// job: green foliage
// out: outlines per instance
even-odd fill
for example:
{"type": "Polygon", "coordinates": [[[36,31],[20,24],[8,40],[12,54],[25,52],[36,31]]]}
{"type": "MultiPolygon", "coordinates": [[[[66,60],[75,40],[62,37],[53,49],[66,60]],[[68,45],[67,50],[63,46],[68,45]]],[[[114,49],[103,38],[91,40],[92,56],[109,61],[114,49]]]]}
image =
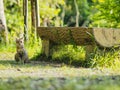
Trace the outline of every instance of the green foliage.
{"type": "MultiPolygon", "coordinates": [[[[90,11],[90,9],[89,4],[87,0],[76,0],[78,5],[80,15],[79,18],[79,25],[82,26],[88,26],[89,20],[88,15],[89,17],[90,11]]],[[[70,26],[75,26],[75,22],[76,24],[75,19],[76,15],[76,11],[74,3],[74,0],[66,0],[65,13],[65,20],[64,21],[65,25],[70,26]]]]}
{"type": "MultiPolygon", "coordinates": [[[[42,48],[41,44],[41,40],[39,38],[38,41],[37,41],[33,44],[26,44],[26,49],[28,50],[28,54],[30,59],[36,56],[41,53],[41,48],[42,48]]],[[[32,43],[32,42],[31,41],[31,43],[32,43]]]]}
{"type": "Polygon", "coordinates": [[[119,0],[115,1],[117,0],[92,0],[94,1],[94,5],[92,6],[93,12],[91,15],[92,24],[89,26],[94,27],[101,27],[116,28],[120,28],[120,22],[119,17],[120,19],[120,13],[119,15],[120,10],[119,5],[120,7],[120,1],[119,0]]]}
{"type": "MultiPolygon", "coordinates": [[[[55,22],[59,16],[58,16],[61,10],[60,7],[60,5],[64,5],[65,3],[65,1],[63,0],[48,0],[50,1],[46,0],[40,0],[39,4],[40,2],[40,20],[41,18],[40,22],[43,27],[43,25],[44,19],[47,18],[51,24],[55,26],[55,22]]],[[[62,22],[60,20],[57,22],[62,22]]]]}
{"type": "Polygon", "coordinates": [[[14,32],[18,32],[18,34],[20,30],[23,30],[23,14],[22,9],[23,11],[22,6],[22,1],[19,2],[21,3],[18,3],[14,0],[5,0],[4,3],[5,8],[5,12],[7,23],[7,24],[9,31],[14,32]]]}
{"type": "Polygon", "coordinates": [[[4,0],[4,4],[5,10],[6,20],[9,33],[8,35],[9,43],[11,44],[15,44],[14,41],[15,43],[15,39],[18,33],[23,32],[24,25],[23,20],[23,16],[22,9],[23,11],[22,6],[22,2],[21,0],[19,4],[16,0],[4,0]]]}
{"type": "Polygon", "coordinates": [[[57,8],[57,5],[62,4],[60,5],[64,4],[64,0],[57,1],[55,0],[48,0],[50,1],[46,0],[40,0],[40,14],[41,18],[44,18],[49,17],[49,19],[53,19],[51,18],[58,16],[59,12],[60,12],[60,8],[57,8]],[[41,2],[42,2],[42,3],[41,4],[41,2]]]}
{"type": "Polygon", "coordinates": [[[96,51],[95,57],[91,60],[91,67],[95,67],[106,68],[110,68],[117,69],[120,64],[120,59],[119,61],[120,55],[120,54],[119,50],[116,50],[112,49],[107,52],[105,50],[103,51],[96,51]]]}
{"type": "Polygon", "coordinates": [[[64,46],[62,45],[61,47],[57,48],[57,51],[56,48],[53,48],[56,50],[52,50],[54,51],[52,58],[54,61],[65,63],[69,65],[82,66],[84,61],[85,56],[85,52],[84,48],[79,46],[80,47],[75,47],[72,45],[68,45],[64,46]]]}

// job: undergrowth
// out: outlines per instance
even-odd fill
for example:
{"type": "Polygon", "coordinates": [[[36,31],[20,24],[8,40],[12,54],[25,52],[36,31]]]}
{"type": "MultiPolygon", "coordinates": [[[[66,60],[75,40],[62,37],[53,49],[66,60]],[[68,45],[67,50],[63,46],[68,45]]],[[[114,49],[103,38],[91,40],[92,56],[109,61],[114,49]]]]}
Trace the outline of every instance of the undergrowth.
{"type": "Polygon", "coordinates": [[[108,51],[106,50],[97,50],[93,59],[92,58],[90,64],[91,62],[91,67],[95,67],[108,68],[113,68],[114,69],[119,68],[120,64],[120,50],[119,49],[115,50],[116,49],[112,48],[108,51]]]}
{"type": "Polygon", "coordinates": [[[81,66],[82,66],[82,65],[84,61],[85,56],[85,52],[84,47],[80,47],[80,46],[75,47],[72,45],[68,45],[64,46],[66,45],[62,46],[64,45],[60,46],[61,47],[57,48],[59,50],[52,50],[54,51],[53,54],[52,59],[53,61],[57,61],[65,63],[70,65],[81,66]]]}
{"type": "MultiPolygon", "coordinates": [[[[39,52],[40,54],[41,52],[41,40],[36,41],[38,42],[32,43],[25,43],[25,49],[27,50],[29,58],[32,59],[30,58],[37,56],[39,52]]],[[[11,53],[15,54],[16,52],[16,43],[14,42],[15,43],[11,43],[7,45],[4,44],[0,44],[0,53],[6,54],[10,55],[8,54],[11,53]]],[[[13,54],[13,56],[14,56],[14,55],[13,54]]]]}
{"type": "MultiPolygon", "coordinates": [[[[69,45],[61,45],[61,46],[53,48],[53,54],[51,58],[48,58],[48,61],[63,63],[70,65],[76,66],[80,66],[85,67],[83,66],[89,65],[86,67],[97,68],[112,68],[114,69],[119,68],[120,64],[120,51],[118,49],[116,50],[112,48],[113,49],[109,49],[109,51],[104,49],[105,50],[100,50],[98,47],[93,54],[93,56],[88,59],[90,60],[85,60],[85,49],[84,49],[85,47],[69,45]]],[[[41,48],[42,48],[41,44],[41,40],[37,40],[37,42],[33,43],[29,43],[25,44],[25,48],[26,48],[30,59],[35,60],[43,60],[38,58],[42,57],[41,56],[41,48]]],[[[14,55],[12,55],[13,54],[15,54],[16,50],[16,46],[15,43],[12,43],[8,45],[7,46],[3,44],[0,44],[0,51],[1,57],[4,52],[4,54],[8,54],[12,53],[11,54],[13,58],[14,55]]],[[[7,58],[6,55],[5,57],[7,58]]]]}
{"type": "Polygon", "coordinates": [[[120,63],[120,50],[118,49],[110,48],[112,49],[105,49],[107,48],[102,49],[102,50],[97,47],[96,46],[96,50],[94,50],[95,52],[91,54],[90,58],[87,60],[85,60],[85,50],[84,48],[86,47],[80,47],[82,46],[75,47],[71,45],[67,45],[69,46],[63,46],[58,49],[58,51],[54,51],[52,58],[52,60],[55,60],[53,61],[57,60],[61,62],[63,62],[70,65],[79,66],[85,67],[98,68],[106,68],[119,69],[120,63]]]}

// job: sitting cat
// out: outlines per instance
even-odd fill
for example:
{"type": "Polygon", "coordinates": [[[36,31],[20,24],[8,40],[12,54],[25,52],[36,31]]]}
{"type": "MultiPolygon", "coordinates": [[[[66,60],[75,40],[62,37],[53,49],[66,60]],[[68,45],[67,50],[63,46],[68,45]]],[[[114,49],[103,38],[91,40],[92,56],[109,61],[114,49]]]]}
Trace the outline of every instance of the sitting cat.
{"type": "Polygon", "coordinates": [[[16,47],[17,53],[15,55],[15,60],[16,62],[20,62],[24,64],[24,63],[28,63],[29,61],[29,60],[27,52],[24,47],[24,38],[22,37],[20,38],[16,38],[16,47]]]}

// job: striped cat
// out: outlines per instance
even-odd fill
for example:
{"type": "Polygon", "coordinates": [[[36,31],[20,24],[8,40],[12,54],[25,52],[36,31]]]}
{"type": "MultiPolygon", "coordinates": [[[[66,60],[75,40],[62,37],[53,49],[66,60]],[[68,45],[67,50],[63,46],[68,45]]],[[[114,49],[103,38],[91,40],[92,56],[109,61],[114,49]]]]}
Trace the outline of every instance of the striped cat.
{"type": "Polygon", "coordinates": [[[24,64],[25,63],[29,62],[29,60],[27,52],[25,48],[24,47],[24,38],[22,37],[18,38],[16,38],[16,47],[17,53],[15,55],[15,60],[16,62],[20,62],[24,64]]]}

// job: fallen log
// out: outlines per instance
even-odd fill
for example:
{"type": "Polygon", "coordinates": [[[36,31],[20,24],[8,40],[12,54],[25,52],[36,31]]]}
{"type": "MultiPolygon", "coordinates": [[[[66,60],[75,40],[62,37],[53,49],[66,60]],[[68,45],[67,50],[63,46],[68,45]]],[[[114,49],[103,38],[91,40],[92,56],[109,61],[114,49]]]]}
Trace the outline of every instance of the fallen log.
{"type": "Polygon", "coordinates": [[[37,30],[37,34],[41,37],[42,41],[43,51],[46,55],[48,57],[50,54],[51,43],[57,44],[58,45],[62,44],[66,45],[71,44],[75,45],[86,46],[86,57],[88,58],[90,54],[90,53],[94,52],[94,48],[96,44],[96,43],[101,46],[104,47],[108,47],[119,46],[120,44],[120,31],[119,29],[115,29],[99,28],[93,28],[77,27],[38,27],[37,30]]]}

